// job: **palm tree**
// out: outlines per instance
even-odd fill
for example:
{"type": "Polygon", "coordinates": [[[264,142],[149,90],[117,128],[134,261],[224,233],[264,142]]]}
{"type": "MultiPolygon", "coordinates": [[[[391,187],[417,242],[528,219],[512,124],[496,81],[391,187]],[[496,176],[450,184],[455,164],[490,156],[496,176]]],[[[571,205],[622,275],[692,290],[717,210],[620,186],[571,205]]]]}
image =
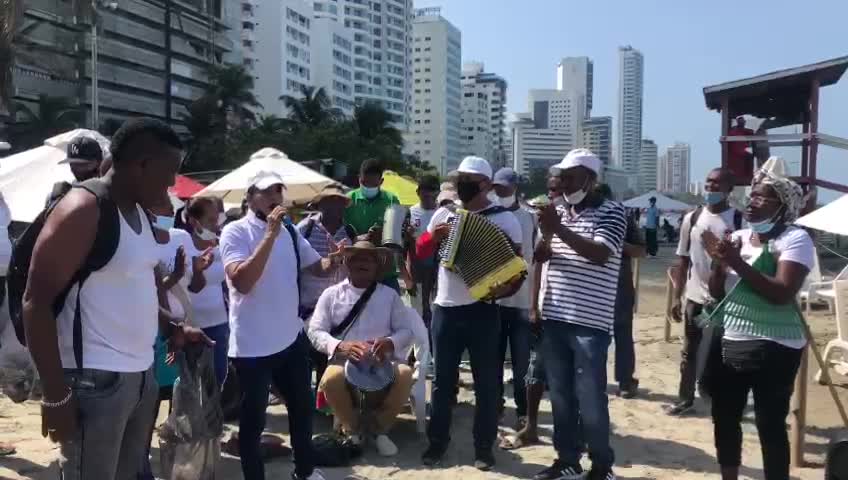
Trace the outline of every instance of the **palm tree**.
{"type": "Polygon", "coordinates": [[[261,115],[258,120],[254,130],[264,135],[279,135],[284,132],[285,120],[273,115],[261,115]]]}
{"type": "Polygon", "coordinates": [[[209,85],[207,89],[207,96],[219,100],[221,109],[224,113],[233,115],[236,121],[245,121],[252,122],[256,120],[254,110],[262,107],[253,92],[254,84],[254,79],[242,65],[211,65],[207,71],[209,85]]]}
{"type": "Polygon", "coordinates": [[[374,140],[379,139],[394,146],[402,146],[403,142],[402,133],[392,124],[393,120],[392,115],[379,104],[371,102],[367,102],[364,104],[356,107],[354,114],[354,120],[361,138],[365,140],[374,140]]]}
{"type": "Polygon", "coordinates": [[[297,98],[289,95],[284,95],[280,97],[289,111],[288,118],[294,128],[313,128],[334,122],[341,117],[340,111],[332,107],[332,102],[323,87],[317,88],[310,86],[301,86],[301,97],[297,98]]]}
{"type": "Polygon", "coordinates": [[[16,121],[9,128],[13,145],[20,148],[31,148],[38,145],[45,139],[66,131],[78,128],[83,116],[78,108],[69,98],[61,97],[53,97],[43,94],[39,96],[37,113],[25,104],[19,103],[14,104],[14,117],[16,121]]]}

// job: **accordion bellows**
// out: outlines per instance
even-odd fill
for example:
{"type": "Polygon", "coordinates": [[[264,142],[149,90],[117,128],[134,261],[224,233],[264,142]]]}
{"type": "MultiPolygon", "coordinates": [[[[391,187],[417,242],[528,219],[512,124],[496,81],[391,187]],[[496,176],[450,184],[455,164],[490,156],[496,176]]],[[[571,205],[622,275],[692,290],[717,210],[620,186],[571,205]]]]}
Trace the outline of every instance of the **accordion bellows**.
{"type": "MultiPolygon", "coordinates": [[[[803,320],[797,305],[794,301],[778,305],[768,301],[754,291],[750,284],[741,278],[738,283],[719,305],[710,313],[707,320],[710,325],[721,326],[728,330],[745,334],[779,339],[796,340],[805,338],[805,331],[803,327],[803,320]]],[[[766,246],[762,253],[757,259],[752,266],[760,272],[773,277],[777,270],[777,260],[766,246]]]]}
{"type": "Polygon", "coordinates": [[[480,300],[489,297],[493,288],[500,284],[504,284],[527,273],[526,262],[519,256],[513,243],[501,229],[483,215],[460,209],[452,219],[450,232],[440,249],[441,265],[461,277],[469,290],[471,297],[480,300]]]}

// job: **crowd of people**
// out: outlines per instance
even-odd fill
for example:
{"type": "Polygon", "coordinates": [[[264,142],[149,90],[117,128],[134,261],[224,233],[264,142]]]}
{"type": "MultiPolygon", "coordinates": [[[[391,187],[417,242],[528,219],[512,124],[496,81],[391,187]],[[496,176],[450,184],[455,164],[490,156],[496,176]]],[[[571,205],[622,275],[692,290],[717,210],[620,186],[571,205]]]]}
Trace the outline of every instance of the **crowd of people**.
{"type": "MultiPolygon", "coordinates": [[[[615,380],[624,399],[639,396],[633,337],[634,286],[631,259],[656,254],[657,208],[647,211],[647,246],[639,232],[639,213],[627,210],[600,181],[602,163],[590,150],[574,149],[549,171],[547,199],[530,204],[523,198],[519,176],[507,167],[495,172],[484,158],[467,156],[444,185],[434,176],[419,180],[419,203],[411,208],[402,252],[382,245],[384,214],[399,199],[382,188],[383,167],[371,159],[361,165],[358,188],[346,193],[340,185],[328,185],[308,205],[309,214],[295,225],[291,217],[285,181],[278,172],[262,171],[249,180],[243,216],[226,224],[222,203],[214,198],[196,197],[175,213],[167,192],[181,166],[183,146],[175,132],[159,121],[138,118],[125,123],[112,138],[109,165],[88,138],[70,144],[68,157],[78,182],[55,190],[48,203],[49,213],[33,250],[23,313],[29,349],[41,379],[43,434],[59,444],[61,479],[152,479],[150,444],[160,402],[168,399],[176,378],[172,355],[187,344],[203,344],[214,351],[214,370],[220,386],[235,371],[239,385],[238,451],[245,480],[265,479],[261,442],[271,390],[285,402],[294,456],[293,479],[323,480],[312,437],[316,403],[326,402],[345,441],[360,448],[372,444],[381,456],[395,456],[399,448],[389,436],[417,378],[431,368],[415,359],[423,348],[433,351],[432,406],[422,464],[437,467],[449,451],[462,357],[468,352],[475,396],[473,465],[484,472],[495,467],[495,448],[515,449],[538,442],[539,404],[547,389],[553,410],[555,463],[533,477],[538,480],[615,479],[607,389],[608,348],[615,343],[615,380]],[[482,217],[499,229],[526,264],[527,274],[496,285],[483,301],[474,297],[462,277],[442,263],[442,246],[451,236],[460,208],[482,217]],[[362,417],[356,371],[386,379],[370,420],[362,417]],[[498,438],[506,403],[504,384],[507,347],[512,371],[515,436],[498,438]],[[114,242],[107,258],[98,269],[85,270],[107,236],[114,242]],[[584,454],[592,460],[588,473],[581,467],[584,454]]],[[[755,174],[749,206],[741,213],[727,203],[734,184],[731,172],[716,168],[706,178],[703,206],[685,216],[680,231],[674,317],[686,323],[678,402],[668,408],[669,416],[683,416],[696,410],[695,393],[711,398],[718,461],[723,480],[737,479],[741,458],[741,419],[749,391],[753,391],[767,480],[788,479],[788,441],[784,424],[795,375],[807,340],[793,300],[814,260],[815,251],[807,232],[791,225],[802,207],[801,188],[768,166],[755,174]]]]}

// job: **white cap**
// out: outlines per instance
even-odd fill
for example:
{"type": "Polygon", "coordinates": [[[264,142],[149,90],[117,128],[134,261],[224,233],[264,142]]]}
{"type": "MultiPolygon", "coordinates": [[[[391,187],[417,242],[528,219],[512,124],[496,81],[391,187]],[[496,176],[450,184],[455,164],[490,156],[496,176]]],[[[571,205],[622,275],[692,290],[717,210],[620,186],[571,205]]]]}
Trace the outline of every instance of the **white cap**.
{"type": "Polygon", "coordinates": [[[440,205],[443,201],[448,200],[455,202],[459,201],[458,200],[458,193],[454,190],[442,190],[438,195],[436,201],[437,205],[440,205]]]}
{"type": "Polygon", "coordinates": [[[451,175],[461,174],[462,173],[483,175],[492,180],[493,171],[491,166],[488,161],[483,158],[476,156],[467,156],[461,162],[457,170],[451,173],[451,175]]]}
{"type": "Polygon", "coordinates": [[[260,190],[264,190],[276,185],[281,185],[285,187],[285,183],[280,175],[274,172],[268,171],[258,171],[249,181],[249,187],[254,187],[260,190]]]}
{"type": "Polygon", "coordinates": [[[594,153],[587,149],[583,148],[579,148],[570,151],[559,164],[554,165],[552,168],[563,170],[580,166],[587,168],[600,176],[601,166],[601,161],[594,153]]]}

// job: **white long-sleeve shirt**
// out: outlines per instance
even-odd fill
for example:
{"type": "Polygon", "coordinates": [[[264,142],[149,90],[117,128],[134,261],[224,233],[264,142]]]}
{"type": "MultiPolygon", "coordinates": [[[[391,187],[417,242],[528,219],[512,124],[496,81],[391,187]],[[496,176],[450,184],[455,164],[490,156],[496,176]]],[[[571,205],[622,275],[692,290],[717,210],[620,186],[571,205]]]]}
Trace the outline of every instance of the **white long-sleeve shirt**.
{"type": "MultiPolygon", "coordinates": [[[[413,339],[413,322],[421,320],[415,318],[416,313],[404,305],[400,297],[393,289],[379,284],[345,337],[344,341],[368,341],[386,337],[392,340],[396,354],[404,353],[413,339]]],[[[321,294],[309,324],[308,334],[313,346],[319,351],[331,357],[342,340],[331,335],[330,330],[341,324],[356,302],[366,290],[354,287],[348,279],[328,288],[321,294]]]]}

